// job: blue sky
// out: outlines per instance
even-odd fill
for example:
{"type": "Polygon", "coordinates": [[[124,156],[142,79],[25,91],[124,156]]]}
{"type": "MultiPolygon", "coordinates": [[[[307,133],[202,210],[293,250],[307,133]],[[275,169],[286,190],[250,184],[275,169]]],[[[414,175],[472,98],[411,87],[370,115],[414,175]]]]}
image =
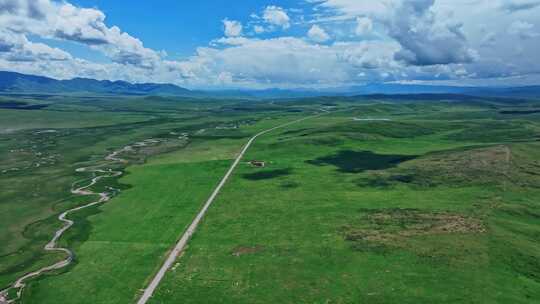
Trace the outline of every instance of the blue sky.
{"type": "MultiPolygon", "coordinates": [[[[133,1],[127,6],[128,1],[122,0],[118,1],[104,0],[79,0],[70,2],[78,6],[96,8],[104,12],[107,16],[107,24],[121,25],[121,29],[142,40],[148,48],[166,50],[171,57],[176,59],[183,58],[193,55],[197,47],[204,46],[213,40],[223,36],[223,19],[238,20],[244,23],[251,21],[250,15],[264,10],[270,3],[275,6],[284,7],[309,11],[312,5],[299,1],[292,1],[236,0],[232,6],[230,0],[176,1],[172,0],[158,1],[133,1]],[[146,20],[148,24],[140,24],[146,20]]],[[[288,35],[301,35],[300,31],[306,26],[300,26],[289,30],[288,35]]],[[[89,54],[82,47],[77,50],[86,56],[89,54]]],[[[275,33],[267,33],[261,36],[268,37],[275,36],[275,33]]]]}
{"type": "MultiPolygon", "coordinates": [[[[177,1],[173,0],[157,1],[128,1],[122,0],[118,1],[104,0],[78,0],[71,3],[84,7],[95,7],[107,14],[107,23],[120,25],[123,30],[144,41],[146,46],[154,49],[165,50],[174,57],[192,55],[197,47],[208,44],[212,40],[223,36],[222,20],[226,18],[246,21],[251,13],[262,10],[268,3],[268,1],[254,0],[245,0],[235,1],[233,6],[230,0],[196,1],[177,1]]],[[[274,4],[287,7],[295,7],[294,1],[273,1],[274,4]]]]}
{"type": "Polygon", "coordinates": [[[60,78],[84,77],[137,82],[168,82],[191,88],[328,88],[387,82],[464,85],[521,85],[540,84],[540,27],[540,0],[269,0],[238,1],[214,0],[182,1],[165,0],[147,1],[90,0],[1,0],[0,5],[0,69],[60,78]]]}

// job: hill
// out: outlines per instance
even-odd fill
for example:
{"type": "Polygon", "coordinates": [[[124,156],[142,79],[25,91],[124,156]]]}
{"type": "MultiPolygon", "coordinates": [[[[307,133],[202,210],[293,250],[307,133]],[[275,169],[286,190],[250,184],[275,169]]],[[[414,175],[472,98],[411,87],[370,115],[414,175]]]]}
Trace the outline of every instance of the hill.
{"type": "Polygon", "coordinates": [[[84,78],[76,78],[69,80],[59,80],[41,76],[29,75],[12,72],[0,71],[0,93],[28,93],[51,94],[89,94],[112,95],[152,95],[192,97],[229,98],[267,99],[298,98],[328,96],[362,96],[378,94],[391,95],[440,94],[451,94],[488,97],[503,97],[536,98],[540,97],[540,86],[512,87],[469,87],[401,84],[369,84],[357,86],[318,90],[314,89],[271,89],[257,90],[235,89],[195,91],[180,87],[173,84],[143,83],[131,83],[124,81],[99,80],[84,78]]]}
{"type": "Polygon", "coordinates": [[[194,96],[199,94],[189,90],[175,85],[169,84],[143,83],[134,84],[123,81],[117,81],[99,80],[83,78],[76,78],[69,80],[58,80],[46,77],[22,74],[13,72],[0,71],[0,92],[7,93],[30,93],[51,94],[82,93],[103,94],[126,95],[162,95],[185,96],[194,96]]]}

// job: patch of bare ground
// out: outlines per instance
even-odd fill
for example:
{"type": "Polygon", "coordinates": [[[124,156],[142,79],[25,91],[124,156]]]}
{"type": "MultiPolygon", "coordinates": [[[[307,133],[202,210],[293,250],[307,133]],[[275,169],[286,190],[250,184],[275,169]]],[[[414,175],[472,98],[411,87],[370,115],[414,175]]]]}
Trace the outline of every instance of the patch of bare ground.
{"type": "Polygon", "coordinates": [[[361,251],[368,250],[372,251],[384,249],[386,246],[395,247],[399,247],[409,239],[420,236],[429,236],[459,234],[481,234],[487,231],[481,220],[459,214],[447,213],[433,213],[412,209],[388,209],[386,210],[363,210],[363,215],[359,221],[345,226],[342,230],[345,239],[353,243],[353,248],[361,251]]]}
{"type": "Polygon", "coordinates": [[[491,147],[460,151],[445,152],[428,156],[416,162],[411,163],[407,170],[413,172],[416,178],[417,183],[424,184],[434,183],[437,184],[461,184],[465,183],[472,184],[500,183],[508,180],[512,172],[511,150],[508,146],[500,145],[491,147]]]}
{"type": "Polygon", "coordinates": [[[262,251],[263,249],[264,251],[264,247],[259,245],[255,245],[257,246],[239,246],[235,247],[232,251],[232,255],[236,257],[239,257],[245,255],[254,254],[262,251]]]}
{"type": "Polygon", "coordinates": [[[500,185],[504,187],[511,185],[526,187],[540,187],[540,176],[537,164],[531,159],[514,154],[511,147],[507,145],[499,145],[495,146],[479,148],[461,151],[449,151],[432,154],[404,163],[401,167],[389,170],[370,172],[368,176],[357,179],[357,184],[364,187],[391,187],[398,184],[408,184],[412,186],[429,187],[441,185],[451,186],[472,185],[500,185]]]}

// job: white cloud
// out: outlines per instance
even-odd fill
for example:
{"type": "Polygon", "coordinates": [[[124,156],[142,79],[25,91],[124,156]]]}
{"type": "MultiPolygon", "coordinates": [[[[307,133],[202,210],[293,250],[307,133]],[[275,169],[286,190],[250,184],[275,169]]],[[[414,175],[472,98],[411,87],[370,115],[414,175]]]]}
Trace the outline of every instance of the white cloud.
{"type": "Polygon", "coordinates": [[[231,20],[225,19],[222,21],[224,25],[224,33],[226,37],[235,37],[240,36],[242,35],[243,27],[241,23],[242,22],[231,20]]]}
{"type": "Polygon", "coordinates": [[[265,32],[265,28],[264,27],[259,25],[255,25],[253,28],[255,33],[258,34],[264,33],[265,32]]]}
{"type": "Polygon", "coordinates": [[[434,72],[441,79],[451,79],[457,77],[458,69],[430,67],[408,67],[394,60],[395,53],[400,50],[399,44],[389,41],[382,41],[338,42],[328,45],[313,44],[303,39],[290,37],[283,37],[271,39],[250,39],[246,38],[236,41],[240,43],[224,48],[200,48],[195,56],[190,59],[188,63],[184,63],[185,73],[190,76],[190,80],[193,84],[202,85],[223,84],[223,77],[218,76],[226,70],[229,86],[270,87],[324,87],[346,85],[355,85],[368,82],[406,80],[410,77],[418,77],[422,79],[429,79],[434,72]]]}
{"type": "Polygon", "coordinates": [[[401,3],[401,0],[384,0],[370,1],[348,0],[307,0],[307,2],[315,2],[321,10],[327,10],[331,11],[320,18],[327,21],[336,20],[356,19],[358,17],[368,17],[376,19],[387,19],[390,15],[395,7],[401,3]]]}
{"type": "Polygon", "coordinates": [[[43,43],[36,43],[29,41],[23,34],[12,33],[0,30],[0,58],[14,62],[26,62],[49,61],[64,61],[72,59],[70,54],[57,48],[53,48],[43,43]]]}
{"type": "Polygon", "coordinates": [[[515,12],[531,10],[540,7],[540,1],[536,0],[506,0],[501,4],[501,8],[511,13],[515,13],[515,12]]]}
{"type": "Polygon", "coordinates": [[[224,38],[220,38],[213,41],[212,45],[214,45],[215,46],[220,44],[225,45],[240,45],[244,44],[249,41],[251,41],[247,38],[243,37],[222,37],[224,38]]]}
{"type": "Polygon", "coordinates": [[[330,37],[324,29],[317,25],[313,25],[310,29],[307,34],[309,38],[313,41],[321,43],[330,40],[330,37]]]}
{"type": "Polygon", "coordinates": [[[522,38],[522,39],[526,39],[538,37],[540,36],[540,33],[536,32],[534,29],[534,25],[531,23],[525,21],[519,20],[517,20],[512,23],[508,29],[508,33],[512,35],[516,35],[522,38]]]}
{"type": "Polygon", "coordinates": [[[318,2],[318,7],[326,13],[317,20],[327,20],[325,22],[350,20],[355,23],[355,34],[359,36],[365,36],[373,31],[373,19],[384,27],[379,34],[390,38],[400,43],[402,50],[396,54],[396,58],[408,64],[421,66],[428,65],[463,63],[470,62],[475,59],[475,51],[469,46],[466,38],[462,31],[462,23],[454,22],[442,17],[434,11],[435,0],[391,0],[369,1],[345,0],[323,0],[318,2]]]}
{"type": "Polygon", "coordinates": [[[361,36],[365,36],[372,33],[373,28],[373,24],[371,19],[366,17],[358,17],[356,20],[356,26],[355,31],[356,35],[361,36]]]}
{"type": "Polygon", "coordinates": [[[214,49],[204,49],[200,51],[197,58],[199,62],[205,62],[204,72],[216,70],[229,72],[235,82],[240,83],[282,84],[293,83],[298,84],[347,81],[348,75],[346,63],[339,61],[334,50],[330,47],[315,45],[306,42],[301,39],[289,37],[259,40],[247,40],[244,44],[220,50],[214,49]]]}
{"type": "Polygon", "coordinates": [[[106,54],[115,62],[123,64],[130,64],[148,68],[154,65],[160,58],[159,53],[153,50],[144,47],[143,43],[139,40],[122,31],[117,26],[109,27],[105,24],[105,17],[104,13],[96,9],[80,8],[66,2],[59,2],[47,0],[3,0],[0,4],[0,27],[6,30],[27,35],[36,35],[48,38],[71,41],[87,45],[106,54]]]}
{"type": "Polygon", "coordinates": [[[438,20],[437,16],[431,10],[436,0],[416,0],[414,1],[404,1],[395,9],[394,14],[389,22],[390,36],[400,43],[403,49],[396,56],[396,58],[412,65],[432,65],[441,64],[464,63],[472,62],[475,58],[475,52],[468,46],[466,38],[462,31],[462,24],[438,20]]]}
{"type": "Polygon", "coordinates": [[[337,43],[333,46],[340,51],[337,56],[365,75],[370,72],[377,70],[381,73],[385,71],[391,71],[397,75],[399,71],[405,69],[405,68],[393,59],[395,53],[399,50],[399,46],[395,43],[378,41],[362,41],[364,42],[346,43],[337,43]]]}
{"type": "Polygon", "coordinates": [[[201,87],[222,86],[236,87],[241,86],[258,87],[335,86],[382,81],[451,81],[472,82],[479,78],[502,79],[522,79],[529,75],[540,74],[540,61],[537,52],[540,42],[535,26],[540,8],[536,0],[385,0],[371,1],[349,0],[305,0],[317,9],[310,16],[308,8],[301,11],[269,5],[259,16],[253,15],[244,28],[240,21],[223,20],[224,37],[212,40],[209,46],[198,48],[192,57],[180,61],[167,60],[165,52],[147,48],[141,40],[122,31],[119,27],[106,24],[106,15],[98,9],[76,7],[68,2],[47,0],[0,0],[0,69],[45,75],[59,78],[84,77],[141,82],[172,82],[180,85],[201,87]],[[103,53],[111,60],[106,63],[98,63],[76,58],[65,51],[47,44],[51,39],[78,43],[103,53]],[[289,33],[298,33],[307,24],[311,24],[306,37],[281,37],[275,30],[296,27],[289,33]],[[270,39],[264,34],[271,32],[274,38],[270,39]],[[248,37],[256,33],[257,39],[248,37]]]}
{"type": "Polygon", "coordinates": [[[495,44],[497,40],[497,34],[493,32],[487,32],[484,37],[482,37],[480,44],[480,46],[485,47],[493,47],[495,44]]]}
{"type": "Polygon", "coordinates": [[[290,18],[284,9],[280,7],[271,5],[273,6],[267,6],[264,11],[263,14],[263,18],[268,24],[280,27],[283,29],[288,29],[290,26],[290,18]]]}
{"type": "MultiPolygon", "coordinates": [[[[536,49],[540,49],[540,39],[530,39],[536,36],[538,31],[532,26],[537,22],[540,9],[540,1],[536,0],[387,0],[369,1],[347,0],[305,0],[315,5],[316,10],[312,16],[312,22],[325,22],[325,27],[343,28],[343,24],[348,24],[356,36],[358,27],[357,19],[368,17],[372,24],[370,39],[392,40],[399,43],[400,49],[394,57],[412,68],[428,71],[431,67],[439,69],[443,66],[449,70],[456,66],[466,66],[468,80],[485,77],[507,77],[511,75],[532,74],[540,72],[540,63],[536,49]],[[516,49],[522,52],[523,56],[516,56],[516,49]]],[[[431,75],[425,73],[422,77],[438,79],[443,75],[438,71],[431,75]]],[[[409,72],[408,77],[412,78],[420,75],[409,72]]]]}

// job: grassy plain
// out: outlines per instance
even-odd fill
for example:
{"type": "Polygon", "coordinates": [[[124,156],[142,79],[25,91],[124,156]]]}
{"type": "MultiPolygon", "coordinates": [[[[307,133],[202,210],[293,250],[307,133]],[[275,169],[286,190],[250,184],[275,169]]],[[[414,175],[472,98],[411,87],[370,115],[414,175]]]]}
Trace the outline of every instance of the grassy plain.
{"type": "MultiPolygon", "coordinates": [[[[32,284],[24,293],[23,302],[56,303],[61,299],[70,298],[76,303],[117,302],[129,302],[137,293],[170,246],[190,221],[212,188],[217,183],[232,159],[252,133],[299,114],[287,112],[289,107],[263,106],[255,111],[252,105],[239,101],[183,100],[151,98],[76,100],[72,97],[62,99],[57,97],[54,101],[47,99],[47,107],[36,110],[0,109],[8,118],[7,125],[15,126],[1,136],[0,152],[4,156],[0,164],[2,185],[9,185],[1,195],[1,215],[0,240],[7,245],[0,249],[0,286],[6,286],[19,276],[31,270],[39,268],[61,258],[55,254],[46,254],[42,249],[61,224],[55,218],[62,211],[92,201],[92,197],[83,198],[70,195],[72,183],[84,184],[92,175],[74,172],[77,167],[94,166],[119,170],[132,166],[121,180],[105,179],[91,188],[95,191],[111,191],[110,187],[123,190],[121,196],[107,204],[75,214],[77,224],[62,239],[62,244],[75,249],[76,262],[60,276],[43,277],[32,284]],[[105,161],[103,157],[126,146],[135,147],[118,155],[127,163],[105,161]],[[87,290],[96,297],[79,292],[80,297],[67,296],[75,290],[87,290]],[[157,140],[145,148],[136,145],[146,140],[157,140]],[[112,293],[95,293],[108,285],[112,293]],[[100,119],[84,121],[85,113],[100,119]],[[40,118],[43,123],[32,121],[33,115],[40,118]],[[116,263],[120,268],[109,267],[116,263]],[[141,256],[132,260],[134,254],[141,256]],[[58,283],[61,289],[52,286],[58,283]],[[79,277],[79,271],[86,274],[79,277]]],[[[32,100],[28,104],[40,104],[32,100]]]]}
{"type": "MultiPolygon", "coordinates": [[[[252,134],[324,109],[335,112],[277,130],[258,139],[210,210],[204,222],[151,301],[157,303],[531,303],[540,296],[540,224],[540,174],[540,115],[531,110],[538,106],[535,101],[489,100],[463,98],[449,101],[372,98],[327,98],[265,102],[194,100],[155,97],[106,99],[101,98],[49,97],[45,102],[48,106],[36,111],[0,109],[0,115],[15,113],[12,129],[0,135],[1,170],[0,183],[11,186],[0,194],[0,241],[10,244],[0,252],[0,287],[19,275],[60,258],[44,254],[41,249],[58,226],[55,214],[89,200],[68,195],[71,183],[86,177],[73,172],[79,166],[97,165],[126,171],[120,180],[105,180],[94,187],[96,191],[110,186],[123,190],[107,204],[72,215],[77,223],[62,239],[62,244],[74,249],[76,260],[70,267],[32,281],[23,295],[22,303],[133,303],[231,163],[232,159],[252,134]],[[109,152],[148,139],[158,139],[160,143],[120,155],[130,162],[116,165],[102,161],[109,152]],[[266,168],[253,168],[246,162],[253,159],[266,161],[266,168]],[[40,116],[43,124],[24,124],[33,115],[40,116]]],[[[42,102],[31,96],[23,99],[33,105],[42,102]]]]}
{"type": "Polygon", "coordinates": [[[540,195],[539,115],[500,115],[506,105],[405,102],[396,104],[357,105],[354,110],[321,117],[260,138],[245,157],[267,162],[265,169],[241,166],[214,205],[184,254],[168,274],[151,303],[338,303],[533,303],[540,298],[540,224],[540,206],[537,201],[540,195]],[[357,121],[353,118],[390,118],[391,121],[357,121]]]}
{"type": "Polygon", "coordinates": [[[235,131],[236,135],[225,135],[222,131],[208,130],[194,137],[187,147],[178,151],[160,155],[153,158],[145,164],[128,169],[128,175],[118,181],[131,187],[114,200],[100,208],[100,212],[93,215],[83,224],[92,227],[91,233],[84,240],[79,240],[75,229],[75,242],[66,244],[77,252],[77,264],[65,274],[52,276],[32,283],[25,295],[26,301],[45,303],[57,303],[68,297],[72,303],[115,303],[134,302],[139,295],[140,290],[155,271],[171,246],[185,229],[224,174],[233,159],[247,139],[246,135],[266,127],[266,121],[245,131],[235,131]],[[73,294],[73,290],[85,291],[73,294]]]}

